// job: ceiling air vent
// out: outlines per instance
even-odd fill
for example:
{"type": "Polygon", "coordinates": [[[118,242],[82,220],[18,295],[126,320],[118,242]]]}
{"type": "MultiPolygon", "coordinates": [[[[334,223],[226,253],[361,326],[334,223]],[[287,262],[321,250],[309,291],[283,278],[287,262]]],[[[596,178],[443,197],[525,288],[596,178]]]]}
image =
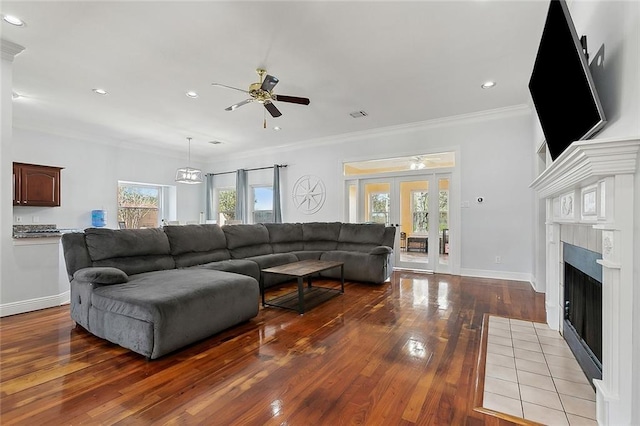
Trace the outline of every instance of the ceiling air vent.
{"type": "Polygon", "coordinates": [[[357,118],[364,117],[368,115],[365,111],[355,111],[348,114],[353,118],[357,118]]]}

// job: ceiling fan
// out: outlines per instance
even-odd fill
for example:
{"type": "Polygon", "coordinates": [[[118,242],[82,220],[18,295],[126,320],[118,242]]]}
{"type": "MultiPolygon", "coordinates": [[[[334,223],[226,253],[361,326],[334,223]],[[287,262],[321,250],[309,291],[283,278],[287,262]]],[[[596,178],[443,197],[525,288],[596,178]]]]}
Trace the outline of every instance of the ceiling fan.
{"type": "Polygon", "coordinates": [[[249,95],[250,97],[240,102],[225,108],[226,111],[232,111],[246,104],[254,102],[258,102],[264,105],[265,109],[275,118],[280,117],[282,114],[272,101],[286,102],[304,105],[309,105],[310,100],[307,98],[283,95],[277,95],[273,93],[273,89],[280,80],[276,77],[266,74],[266,70],[259,67],[256,71],[260,78],[259,82],[253,83],[249,86],[249,90],[245,90],[238,88],[218,83],[212,83],[213,86],[218,86],[240,91],[249,95]]]}

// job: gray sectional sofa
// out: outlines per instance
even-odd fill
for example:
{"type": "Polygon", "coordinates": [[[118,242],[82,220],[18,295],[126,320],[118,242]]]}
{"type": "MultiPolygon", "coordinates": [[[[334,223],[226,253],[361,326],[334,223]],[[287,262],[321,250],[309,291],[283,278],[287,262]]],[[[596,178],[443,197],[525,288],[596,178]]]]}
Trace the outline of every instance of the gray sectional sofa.
{"type": "MultiPolygon", "coordinates": [[[[237,225],[192,225],[136,230],[119,230],[88,228],[82,233],[69,233],[62,236],[64,256],[71,286],[71,317],[81,326],[93,334],[153,359],[257,316],[259,307],[259,280],[262,269],[307,259],[331,260],[344,262],[345,280],[379,283],[384,282],[392,271],[392,251],[395,235],[395,228],[377,224],[334,223],[304,223],[237,225]]],[[[278,279],[269,274],[265,287],[277,284],[278,279]]],[[[338,272],[327,271],[327,276],[337,278],[338,272]]]]}

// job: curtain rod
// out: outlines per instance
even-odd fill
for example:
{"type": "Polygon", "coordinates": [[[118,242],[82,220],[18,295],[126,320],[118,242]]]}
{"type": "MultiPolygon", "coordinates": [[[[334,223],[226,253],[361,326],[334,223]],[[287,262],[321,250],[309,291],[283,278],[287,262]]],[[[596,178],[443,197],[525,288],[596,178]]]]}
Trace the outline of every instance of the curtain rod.
{"type": "MultiPolygon", "coordinates": [[[[229,174],[234,174],[238,171],[226,171],[228,172],[211,173],[207,173],[206,176],[212,175],[210,176],[229,174]]],[[[275,167],[273,166],[269,166],[265,167],[261,167],[257,168],[244,169],[247,171],[253,171],[269,169],[273,169],[275,167]]],[[[281,165],[276,165],[282,168],[286,168],[288,164],[279,164],[281,165]]]]}

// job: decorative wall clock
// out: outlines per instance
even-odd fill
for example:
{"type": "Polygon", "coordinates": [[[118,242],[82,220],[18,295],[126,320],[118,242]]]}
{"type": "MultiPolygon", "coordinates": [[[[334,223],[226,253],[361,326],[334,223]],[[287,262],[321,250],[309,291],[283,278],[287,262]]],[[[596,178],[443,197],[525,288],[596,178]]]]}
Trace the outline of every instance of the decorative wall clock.
{"type": "Polygon", "coordinates": [[[292,195],[295,207],[301,212],[305,214],[313,214],[321,209],[325,201],[326,195],[326,191],[324,183],[319,177],[312,175],[306,175],[299,178],[293,186],[292,195]]]}

